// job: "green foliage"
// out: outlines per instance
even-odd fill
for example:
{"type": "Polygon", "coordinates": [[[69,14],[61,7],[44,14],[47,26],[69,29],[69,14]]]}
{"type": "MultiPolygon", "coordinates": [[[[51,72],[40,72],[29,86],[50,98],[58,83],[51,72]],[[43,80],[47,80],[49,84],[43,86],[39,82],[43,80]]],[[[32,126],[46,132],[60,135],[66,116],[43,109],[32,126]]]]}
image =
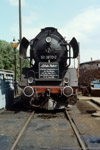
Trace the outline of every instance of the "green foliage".
{"type": "MultiPolygon", "coordinates": [[[[15,71],[15,63],[14,54],[14,50],[10,44],[11,43],[9,43],[5,41],[0,40],[0,69],[11,70],[11,71],[15,71]]],[[[19,56],[19,52],[16,48],[16,75],[17,73],[16,77],[17,75],[17,80],[20,80],[20,63],[19,56]]],[[[29,61],[30,60],[27,59],[23,60],[22,67],[29,67],[29,61]]]]}
{"type": "Polygon", "coordinates": [[[13,50],[9,43],[8,43],[4,41],[1,41],[0,39],[0,69],[13,70],[13,64],[12,66],[13,62],[14,58],[13,60],[13,55],[12,52],[13,54],[13,50]],[[11,54],[11,57],[8,56],[10,56],[11,54]]]}

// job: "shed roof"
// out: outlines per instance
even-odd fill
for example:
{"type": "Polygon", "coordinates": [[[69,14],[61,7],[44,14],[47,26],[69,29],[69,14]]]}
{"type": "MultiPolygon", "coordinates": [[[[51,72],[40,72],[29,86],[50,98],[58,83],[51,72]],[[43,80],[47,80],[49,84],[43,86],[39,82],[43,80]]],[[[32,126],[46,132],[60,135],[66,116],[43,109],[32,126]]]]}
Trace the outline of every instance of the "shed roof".
{"type": "Polygon", "coordinates": [[[5,72],[9,72],[13,73],[15,71],[10,70],[0,69],[0,73],[1,71],[5,72]]]}
{"type": "Polygon", "coordinates": [[[98,60],[88,61],[89,62],[80,63],[80,66],[86,64],[91,64],[96,63],[100,63],[100,62],[99,58],[98,60]]]}

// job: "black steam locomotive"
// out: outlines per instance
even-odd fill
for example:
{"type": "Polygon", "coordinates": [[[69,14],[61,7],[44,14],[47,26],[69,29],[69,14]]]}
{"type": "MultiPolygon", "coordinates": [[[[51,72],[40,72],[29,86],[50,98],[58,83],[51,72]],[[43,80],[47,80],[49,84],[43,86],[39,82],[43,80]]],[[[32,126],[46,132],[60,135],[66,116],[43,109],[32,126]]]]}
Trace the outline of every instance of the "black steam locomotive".
{"type": "Polygon", "coordinates": [[[21,83],[22,92],[21,97],[22,102],[27,106],[35,108],[40,108],[50,110],[57,109],[61,109],[68,106],[68,104],[72,104],[71,105],[75,104],[77,100],[76,91],[78,85],[77,82],[77,76],[76,69],[74,68],[69,68],[71,62],[71,58],[75,59],[78,55],[79,49],[78,44],[75,38],[74,38],[68,43],[57,30],[57,29],[52,27],[49,27],[42,29],[40,33],[33,39],[30,42],[25,38],[22,39],[20,45],[20,56],[22,57],[26,57],[26,53],[28,45],[30,45],[30,68],[23,68],[22,70],[21,83]],[[72,54],[73,52],[73,56],[71,56],[72,54]]]}

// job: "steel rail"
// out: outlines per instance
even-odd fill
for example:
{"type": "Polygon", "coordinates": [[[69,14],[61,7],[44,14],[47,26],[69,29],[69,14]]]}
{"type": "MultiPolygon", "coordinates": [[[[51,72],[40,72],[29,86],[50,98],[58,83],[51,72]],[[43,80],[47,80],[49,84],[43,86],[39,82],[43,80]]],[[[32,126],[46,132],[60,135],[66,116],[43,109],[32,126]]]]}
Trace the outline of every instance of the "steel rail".
{"type": "Polygon", "coordinates": [[[79,132],[76,127],[74,123],[73,122],[73,121],[70,116],[67,110],[65,108],[65,112],[68,119],[74,132],[76,136],[80,146],[82,150],[87,150],[87,148],[84,143],[80,136],[79,132]]]}
{"type": "Polygon", "coordinates": [[[18,143],[24,132],[30,121],[35,112],[33,111],[27,120],[20,132],[18,136],[17,137],[17,138],[14,143],[10,150],[14,150],[16,147],[18,143]]]}

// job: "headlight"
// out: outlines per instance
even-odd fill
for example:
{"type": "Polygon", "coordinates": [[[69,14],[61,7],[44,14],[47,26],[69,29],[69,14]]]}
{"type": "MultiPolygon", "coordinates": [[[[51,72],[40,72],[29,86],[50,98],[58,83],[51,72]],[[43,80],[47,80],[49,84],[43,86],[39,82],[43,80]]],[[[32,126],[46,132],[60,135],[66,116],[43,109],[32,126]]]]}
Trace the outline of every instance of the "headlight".
{"type": "Polygon", "coordinates": [[[33,77],[29,77],[28,79],[28,83],[33,83],[34,80],[33,77]]]}
{"type": "Polygon", "coordinates": [[[49,43],[51,42],[51,37],[46,37],[46,42],[49,43]]]}
{"type": "Polygon", "coordinates": [[[69,80],[66,76],[64,79],[64,83],[68,83],[69,81],[69,80]]]}

